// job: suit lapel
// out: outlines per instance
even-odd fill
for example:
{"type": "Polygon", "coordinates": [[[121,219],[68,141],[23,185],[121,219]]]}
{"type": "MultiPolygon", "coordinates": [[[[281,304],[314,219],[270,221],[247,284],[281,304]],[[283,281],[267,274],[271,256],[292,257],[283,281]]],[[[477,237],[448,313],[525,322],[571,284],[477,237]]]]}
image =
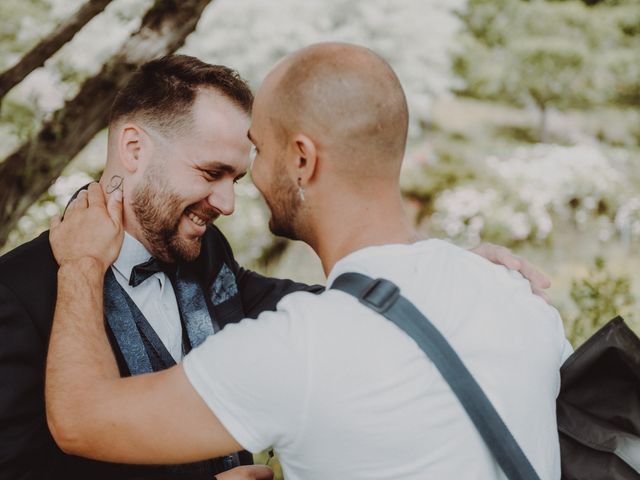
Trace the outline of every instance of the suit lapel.
{"type": "Polygon", "coordinates": [[[184,327],[187,332],[190,348],[194,348],[201,344],[207,337],[217,332],[220,328],[216,322],[214,314],[210,311],[201,287],[195,274],[189,268],[178,268],[175,277],[171,278],[184,327]]]}
{"type": "Polygon", "coordinates": [[[105,277],[104,300],[104,312],[106,322],[119,349],[131,375],[147,373],[168,368],[177,364],[148,322],[135,304],[118,283],[110,268],[105,277]]]}

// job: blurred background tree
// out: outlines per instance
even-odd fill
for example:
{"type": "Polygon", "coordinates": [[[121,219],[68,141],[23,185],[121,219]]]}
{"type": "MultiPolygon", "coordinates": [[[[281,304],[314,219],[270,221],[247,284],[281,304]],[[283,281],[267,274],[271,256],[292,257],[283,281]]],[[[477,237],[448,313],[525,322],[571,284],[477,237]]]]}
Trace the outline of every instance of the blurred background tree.
{"type": "MultiPolygon", "coordinates": [[[[78,187],[101,174],[106,150],[104,127],[109,103],[136,64],[174,50],[235,67],[256,88],[273,63],[290,51],[317,41],[338,40],[365,44],[389,60],[406,88],[411,114],[410,137],[402,178],[407,207],[421,233],[447,238],[465,247],[483,240],[503,243],[542,266],[554,279],[551,295],[576,343],[596,326],[592,318],[612,314],[612,309],[593,310],[584,299],[593,298],[593,304],[620,305],[603,297],[618,297],[603,287],[602,295],[578,294],[576,288],[600,270],[588,270],[598,255],[606,259],[606,278],[626,278],[630,302],[618,307],[632,317],[640,287],[640,167],[640,4],[635,0],[447,0],[317,0],[198,0],[95,0],[83,3],[67,0],[27,0],[0,4],[0,71],[8,71],[41,42],[45,43],[71,23],[62,47],[3,96],[0,115],[0,216],[0,248],[5,252],[40,233],[78,187]],[[70,21],[89,6],[80,22],[70,21]],[[156,40],[140,42],[148,34],[156,40]]],[[[254,186],[248,180],[237,185],[237,214],[218,222],[232,242],[240,261],[265,273],[315,282],[324,280],[316,257],[303,245],[273,238],[265,227],[268,214],[254,186]]]]}
{"type": "Polygon", "coordinates": [[[638,95],[640,84],[640,35],[640,15],[637,2],[631,1],[584,2],[572,1],[470,0],[459,16],[466,29],[463,39],[463,48],[454,57],[453,64],[454,72],[464,81],[456,93],[472,97],[512,103],[519,106],[533,105],[540,111],[540,125],[537,140],[546,142],[546,114],[549,107],[560,109],[586,108],[609,103],[638,106],[640,102],[638,95]]]}
{"type": "Polygon", "coordinates": [[[568,319],[568,328],[569,336],[577,343],[581,343],[589,337],[592,332],[603,326],[606,321],[613,318],[617,315],[623,315],[629,319],[633,317],[632,308],[636,305],[631,289],[631,282],[628,276],[621,276],[613,274],[607,270],[605,260],[601,257],[596,257],[592,266],[583,277],[575,279],[572,283],[570,295],[579,312],[572,319],[568,319]]]}

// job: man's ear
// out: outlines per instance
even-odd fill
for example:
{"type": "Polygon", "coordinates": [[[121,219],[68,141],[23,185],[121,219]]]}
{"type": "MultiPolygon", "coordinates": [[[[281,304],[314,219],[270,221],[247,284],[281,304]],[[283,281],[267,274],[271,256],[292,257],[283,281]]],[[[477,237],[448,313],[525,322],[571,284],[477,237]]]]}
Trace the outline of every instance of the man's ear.
{"type": "Polygon", "coordinates": [[[314,176],[318,166],[318,151],[315,143],[309,136],[302,134],[297,134],[293,140],[293,147],[295,156],[296,156],[294,168],[295,172],[294,172],[299,185],[303,188],[307,186],[314,176]]]}
{"type": "Polygon", "coordinates": [[[118,133],[117,142],[119,157],[123,166],[127,172],[134,173],[140,168],[144,158],[145,150],[151,147],[147,134],[139,127],[132,123],[126,123],[121,126],[118,133]]]}

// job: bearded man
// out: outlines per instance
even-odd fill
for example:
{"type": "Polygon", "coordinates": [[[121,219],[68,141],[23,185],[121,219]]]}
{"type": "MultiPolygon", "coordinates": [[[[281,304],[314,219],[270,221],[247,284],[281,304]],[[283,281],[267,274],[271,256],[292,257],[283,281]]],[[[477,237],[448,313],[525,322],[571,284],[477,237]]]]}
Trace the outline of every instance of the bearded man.
{"type": "MultiPolygon", "coordinates": [[[[119,372],[123,377],[162,370],[179,363],[185,354],[228,324],[273,308],[284,294],[300,289],[321,290],[287,281],[265,278],[238,265],[224,236],[212,223],[218,216],[231,214],[234,209],[234,183],[245,174],[249,162],[250,144],[246,137],[253,97],[248,85],[230,68],[207,64],[190,56],[174,55],[147,63],[138,70],[116,98],[110,116],[106,166],[99,183],[105,192],[122,191],[128,199],[125,203],[125,238],[122,250],[105,276],[104,308],[111,348],[118,362],[119,372]]],[[[49,245],[48,232],[0,258],[0,480],[93,479],[206,479],[239,465],[253,463],[250,454],[242,452],[187,465],[163,467],[133,466],[91,461],[65,454],[56,447],[47,428],[44,406],[44,366],[55,301],[57,266],[49,245]]],[[[256,468],[235,469],[235,474],[253,474],[256,468]]]]}
{"type": "MultiPolygon", "coordinates": [[[[155,463],[192,461],[245,448],[254,452],[274,446],[289,480],[342,479],[505,478],[450,388],[421,349],[403,331],[344,292],[329,290],[318,295],[296,292],[280,301],[277,310],[230,326],[187,354],[182,364],[157,373],[121,379],[110,350],[103,323],[104,274],[117,257],[122,237],[122,191],[111,194],[107,204],[100,188],[94,184],[73,203],[66,219],[52,223],[51,240],[54,253],[60,263],[57,304],[47,363],[47,416],[54,438],[65,451],[102,460],[155,463]]],[[[406,145],[408,111],[403,90],[389,65],[368,49],[344,44],[319,44],[290,55],[273,69],[257,94],[249,136],[257,151],[252,177],[272,210],[270,226],[274,232],[307,242],[319,256],[330,283],[346,271],[390,279],[445,336],[472,371],[540,478],[559,478],[559,447],[555,418],[555,399],[559,389],[559,367],[569,351],[558,312],[533,294],[523,278],[439,239],[420,241],[403,209],[398,177],[406,145]]]]}

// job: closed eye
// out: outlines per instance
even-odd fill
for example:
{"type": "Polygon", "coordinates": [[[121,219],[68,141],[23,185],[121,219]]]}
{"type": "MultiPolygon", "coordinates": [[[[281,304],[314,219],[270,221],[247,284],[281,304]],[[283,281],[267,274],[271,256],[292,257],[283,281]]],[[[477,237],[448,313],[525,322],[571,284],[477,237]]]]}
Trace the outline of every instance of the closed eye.
{"type": "Polygon", "coordinates": [[[205,174],[212,180],[217,180],[221,179],[224,174],[225,173],[220,171],[214,170],[204,170],[205,174]]]}
{"type": "MultiPolygon", "coordinates": [[[[215,170],[204,170],[204,172],[211,181],[216,181],[221,179],[228,173],[223,171],[215,170]]],[[[236,176],[233,180],[233,183],[236,184],[246,175],[246,172],[236,176]]]]}

